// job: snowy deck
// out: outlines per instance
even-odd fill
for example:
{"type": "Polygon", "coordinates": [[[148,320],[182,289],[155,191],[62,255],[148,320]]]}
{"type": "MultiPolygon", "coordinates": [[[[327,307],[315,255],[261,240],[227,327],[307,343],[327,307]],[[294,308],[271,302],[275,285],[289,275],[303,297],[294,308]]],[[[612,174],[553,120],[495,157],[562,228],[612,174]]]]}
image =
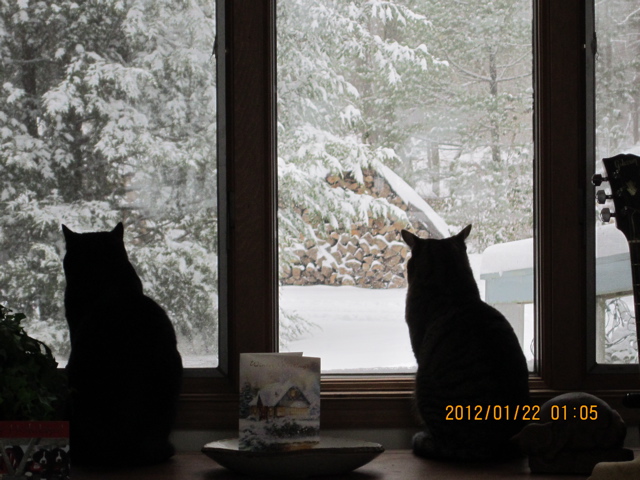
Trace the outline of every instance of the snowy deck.
{"type": "MultiPolygon", "coordinates": [[[[522,345],[527,345],[527,332],[532,326],[533,311],[532,306],[534,299],[533,238],[491,246],[485,250],[482,256],[482,264],[479,277],[484,281],[485,293],[485,300],[503,313],[510,321],[522,345]]],[[[625,237],[614,225],[606,225],[596,228],[596,297],[600,299],[630,295],[632,294],[632,286],[629,247],[625,237]]],[[[596,315],[600,322],[604,322],[604,306],[599,301],[596,315]]],[[[598,359],[604,358],[601,344],[598,348],[598,359]]]]}
{"type": "MultiPolygon", "coordinates": [[[[480,278],[485,281],[485,300],[490,304],[533,303],[533,238],[524,240],[491,246],[483,252],[480,278]]],[[[613,224],[596,228],[596,295],[602,297],[632,293],[630,258],[628,244],[623,234],[613,224]]]]}

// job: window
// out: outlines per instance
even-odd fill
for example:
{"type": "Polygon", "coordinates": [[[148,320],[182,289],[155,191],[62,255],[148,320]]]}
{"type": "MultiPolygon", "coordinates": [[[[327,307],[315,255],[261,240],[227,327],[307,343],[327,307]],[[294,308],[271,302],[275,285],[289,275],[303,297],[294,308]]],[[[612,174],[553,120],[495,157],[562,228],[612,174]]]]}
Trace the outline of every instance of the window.
{"type": "Polygon", "coordinates": [[[404,227],[426,237],[441,238],[455,234],[471,222],[474,228],[466,243],[482,295],[507,315],[533,368],[533,245],[532,4],[526,0],[463,5],[432,0],[383,2],[316,0],[282,0],[277,3],[278,61],[278,203],[280,270],[280,347],[323,357],[323,372],[408,372],[416,367],[403,317],[407,285],[404,273],[409,249],[399,234],[404,227]]]}
{"type": "Polygon", "coordinates": [[[125,242],[131,259],[143,281],[146,294],[160,302],[174,322],[185,367],[215,367],[218,343],[216,151],[216,106],[215,61],[211,53],[215,35],[215,2],[204,0],[196,3],[170,2],[4,2],[0,8],[0,46],[3,63],[0,102],[0,208],[0,301],[14,310],[26,313],[26,330],[52,347],[62,365],[69,353],[69,340],[63,305],[64,279],[61,262],[65,251],[60,223],[78,232],[113,229],[119,220],[125,223],[125,242]]]}
{"type": "MultiPolygon", "coordinates": [[[[219,86],[218,127],[222,141],[216,146],[225,160],[218,171],[221,185],[220,208],[229,212],[229,219],[221,218],[220,234],[220,276],[221,310],[220,337],[220,365],[216,375],[185,378],[177,428],[206,429],[210,428],[237,429],[237,393],[238,353],[243,352],[275,351],[278,346],[278,295],[276,164],[275,0],[256,2],[217,1],[219,86]]],[[[535,193],[534,246],[537,257],[535,265],[535,306],[539,324],[537,328],[537,373],[531,376],[533,398],[541,401],[560,391],[579,390],[595,392],[617,407],[622,392],[637,385],[637,371],[620,371],[607,365],[595,365],[595,355],[588,355],[592,344],[588,325],[589,305],[589,253],[586,241],[593,227],[593,188],[590,184],[592,169],[586,162],[590,108],[585,98],[589,92],[585,71],[590,58],[585,49],[592,38],[583,1],[536,0],[534,4],[533,42],[535,55],[534,72],[535,193]]],[[[415,426],[411,411],[411,376],[326,376],[323,380],[323,428],[374,428],[415,426]]],[[[2,237],[24,233],[19,229],[2,228],[2,237]]],[[[2,182],[7,182],[7,166],[2,162],[2,182]]]]}
{"type": "MultiPolygon", "coordinates": [[[[537,333],[537,373],[530,378],[534,399],[542,401],[559,391],[578,390],[596,392],[617,407],[622,393],[637,384],[637,372],[621,372],[596,367],[589,359],[588,296],[589,287],[586,212],[593,212],[593,188],[590,182],[592,172],[584,160],[587,156],[589,107],[586,100],[587,90],[585,47],[591,43],[584,2],[540,0],[534,2],[533,42],[535,55],[534,73],[535,193],[536,215],[534,222],[536,255],[535,282],[536,315],[540,320],[537,333]]],[[[185,428],[218,427],[236,429],[237,389],[233,382],[237,374],[237,353],[241,351],[274,351],[277,347],[277,251],[276,247],[275,76],[275,1],[248,6],[243,2],[228,3],[224,14],[227,55],[225,108],[226,152],[230,169],[228,191],[230,211],[228,274],[229,302],[228,344],[230,361],[219,379],[188,379],[180,423],[185,428]]],[[[411,412],[411,378],[396,375],[390,377],[362,376],[345,378],[326,375],[323,380],[323,428],[371,428],[415,426],[411,412]]]]}
{"type": "MultiPolygon", "coordinates": [[[[609,0],[595,4],[595,20],[598,43],[595,66],[595,95],[596,171],[603,171],[601,160],[622,153],[640,154],[640,89],[638,85],[640,66],[638,60],[640,33],[640,13],[633,2],[621,0],[609,0]]],[[[637,363],[637,341],[629,249],[626,237],[616,227],[613,219],[605,224],[597,218],[595,232],[596,244],[596,361],[606,364],[620,364],[637,363]]],[[[611,193],[606,182],[601,188],[611,193]]],[[[611,205],[603,205],[599,208],[611,208],[611,205]]]]}

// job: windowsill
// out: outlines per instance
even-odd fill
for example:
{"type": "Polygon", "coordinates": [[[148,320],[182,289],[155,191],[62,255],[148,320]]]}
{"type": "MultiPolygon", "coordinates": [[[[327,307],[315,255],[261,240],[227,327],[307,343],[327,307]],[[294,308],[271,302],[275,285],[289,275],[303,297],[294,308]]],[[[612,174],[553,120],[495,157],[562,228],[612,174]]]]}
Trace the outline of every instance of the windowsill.
{"type": "MultiPolygon", "coordinates": [[[[527,459],[520,459],[499,465],[485,464],[479,465],[446,463],[426,460],[416,457],[408,450],[388,450],[368,464],[357,470],[357,478],[367,479],[404,480],[422,480],[426,478],[452,479],[499,478],[506,480],[527,477],[537,480],[563,480],[586,479],[584,475],[567,475],[533,474],[529,471],[527,459]]],[[[110,478],[144,480],[149,479],[158,480],[191,479],[195,480],[230,479],[248,478],[228,471],[201,453],[190,452],[177,454],[173,459],[165,464],[123,471],[103,472],[74,468],[73,475],[74,480],[104,480],[110,478]]],[[[336,480],[343,478],[354,478],[353,475],[339,475],[330,477],[336,480]]],[[[636,459],[640,451],[635,450],[636,459]]]]}
{"type": "MultiPolygon", "coordinates": [[[[402,376],[377,378],[373,377],[325,377],[322,381],[322,410],[321,429],[404,429],[419,428],[419,422],[415,412],[413,393],[413,375],[402,376]]],[[[237,389],[227,384],[223,388],[216,389],[216,384],[196,381],[192,386],[192,393],[182,394],[178,417],[175,427],[178,430],[233,430],[237,428],[238,403],[237,389]]],[[[628,390],[608,389],[605,384],[599,388],[585,388],[581,390],[598,396],[619,412],[628,425],[640,425],[640,409],[632,409],[622,406],[622,399],[628,390]]],[[[532,403],[541,405],[551,398],[570,390],[549,389],[539,377],[533,375],[530,382],[532,403]]]]}
{"type": "MultiPolygon", "coordinates": [[[[381,444],[388,450],[410,450],[413,435],[422,429],[416,426],[409,428],[345,428],[337,429],[321,428],[322,436],[348,438],[354,440],[366,441],[381,444]]],[[[175,430],[170,439],[178,452],[184,453],[199,451],[205,443],[238,437],[237,425],[235,429],[219,430],[175,430]]],[[[631,449],[640,449],[640,432],[637,424],[629,424],[624,446],[631,449]]]]}

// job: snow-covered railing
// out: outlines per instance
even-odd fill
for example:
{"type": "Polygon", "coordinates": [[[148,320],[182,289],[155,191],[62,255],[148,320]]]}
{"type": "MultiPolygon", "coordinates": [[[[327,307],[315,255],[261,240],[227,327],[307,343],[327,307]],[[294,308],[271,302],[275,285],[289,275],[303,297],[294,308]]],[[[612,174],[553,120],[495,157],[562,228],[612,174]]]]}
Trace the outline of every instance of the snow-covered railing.
{"type": "Polygon", "coordinates": [[[482,254],[481,279],[485,281],[485,301],[490,304],[533,303],[533,238],[523,240],[494,245],[486,249],[482,254]]]}
{"type": "MultiPolygon", "coordinates": [[[[534,297],[533,248],[533,238],[494,245],[483,251],[480,277],[485,283],[485,301],[503,312],[509,319],[522,345],[524,336],[524,304],[533,303],[534,297]]],[[[596,296],[602,298],[628,295],[632,294],[632,286],[630,260],[628,245],[624,236],[613,224],[596,228],[596,296]]]]}

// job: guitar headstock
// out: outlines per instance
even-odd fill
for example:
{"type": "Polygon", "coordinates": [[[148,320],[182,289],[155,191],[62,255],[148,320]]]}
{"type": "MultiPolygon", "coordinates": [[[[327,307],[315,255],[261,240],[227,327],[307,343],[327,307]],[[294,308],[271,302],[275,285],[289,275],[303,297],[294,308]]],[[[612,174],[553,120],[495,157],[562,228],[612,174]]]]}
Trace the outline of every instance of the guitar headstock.
{"type": "Polygon", "coordinates": [[[601,212],[602,219],[605,223],[609,222],[611,217],[615,217],[617,227],[626,237],[628,241],[640,241],[640,157],[632,154],[620,154],[613,157],[602,159],[608,177],[603,179],[602,175],[594,175],[592,181],[594,185],[599,186],[603,182],[608,181],[612,193],[608,196],[602,189],[597,192],[597,202],[603,204],[609,199],[613,200],[615,213],[604,207],[601,212]]]}

